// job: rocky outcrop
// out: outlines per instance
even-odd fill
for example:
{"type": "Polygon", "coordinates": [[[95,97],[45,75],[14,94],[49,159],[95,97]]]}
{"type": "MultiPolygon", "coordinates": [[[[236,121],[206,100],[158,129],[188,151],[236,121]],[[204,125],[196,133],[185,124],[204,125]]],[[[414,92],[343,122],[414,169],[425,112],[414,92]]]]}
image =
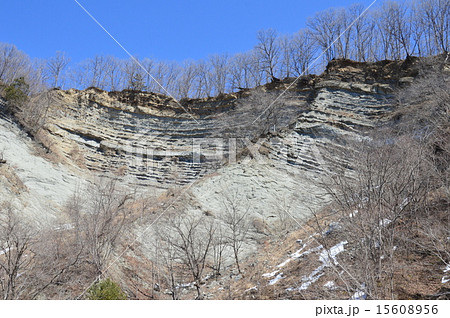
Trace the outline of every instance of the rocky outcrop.
{"type": "MultiPolygon", "coordinates": [[[[246,107],[246,99],[250,100],[254,91],[244,91],[212,98],[182,100],[180,103],[164,95],[126,90],[121,92],[107,92],[94,88],[84,90],[53,91],[55,103],[51,105],[51,118],[46,127],[50,144],[66,159],[101,175],[115,173],[138,185],[148,185],[164,189],[174,183],[185,184],[197,179],[230,159],[230,148],[234,153],[235,138],[247,138],[254,141],[259,137],[261,121],[258,117],[266,107],[246,107]]],[[[393,78],[403,66],[400,62],[387,61],[369,64],[342,60],[331,61],[323,76],[306,76],[293,83],[293,79],[270,83],[261,88],[276,95],[287,89],[289,98],[283,100],[283,115],[277,114],[282,118],[264,147],[269,158],[284,161],[303,169],[317,168],[312,155],[307,153],[313,139],[317,147],[339,147],[339,136],[357,134],[361,129],[370,128],[389,110],[386,102],[395,85],[399,83],[399,76],[393,78]]],[[[401,75],[407,77],[415,74],[406,67],[401,75]]],[[[239,140],[237,146],[247,147],[250,143],[239,140]]]]}
{"type": "MultiPolygon", "coordinates": [[[[385,61],[374,63],[362,63],[345,60],[333,60],[321,76],[310,75],[297,79],[287,79],[266,84],[256,90],[249,90],[203,99],[186,99],[178,102],[164,95],[126,90],[121,92],[107,92],[94,88],[81,91],[72,89],[67,91],[53,90],[46,124],[42,130],[43,142],[61,161],[75,166],[76,171],[89,171],[92,176],[115,176],[131,186],[140,186],[158,192],[177,184],[189,184],[198,180],[192,191],[195,202],[202,207],[218,208],[220,204],[214,197],[218,190],[214,177],[202,178],[212,172],[227,182],[226,188],[236,184],[256,209],[255,215],[264,219],[272,215],[280,193],[286,190],[283,182],[306,196],[330,163],[337,163],[341,166],[351,165],[338,154],[351,151],[346,140],[364,138],[364,132],[386,119],[392,107],[389,101],[395,88],[406,83],[418,73],[418,61],[412,57],[405,61],[385,61]],[[261,127],[266,124],[262,115],[272,101],[253,98],[258,90],[276,96],[286,91],[285,97],[277,108],[278,124],[261,135],[261,127]],[[245,178],[248,172],[253,179],[245,178]]],[[[324,203],[308,200],[319,206],[324,203]]]]}
{"type": "Polygon", "coordinates": [[[352,71],[330,68],[329,73],[320,77],[312,76],[301,80],[299,85],[288,79],[282,83],[270,84],[274,90],[281,91],[289,86],[292,93],[307,104],[291,121],[289,125],[260,139],[248,148],[254,148],[243,152],[242,156],[238,157],[237,164],[229,164],[218,170],[211,176],[199,181],[191,190],[196,206],[219,213],[223,208],[223,195],[227,193],[238,193],[239,198],[246,202],[249,217],[256,222],[262,222],[268,226],[267,234],[278,228],[283,221],[283,215],[301,222],[313,211],[319,211],[329,200],[320,185],[328,171],[335,165],[350,168],[352,164],[342,155],[354,151],[348,143],[365,137],[365,133],[388,118],[393,104],[389,101],[398,82],[393,82],[388,78],[375,82],[369,78],[353,82],[350,80],[365,78],[365,69],[355,67],[352,71]]]}
{"type": "MultiPolygon", "coordinates": [[[[91,88],[84,91],[53,91],[55,103],[51,107],[49,120],[46,126],[48,143],[67,160],[100,174],[115,173],[125,175],[131,183],[166,188],[172,183],[187,184],[215,168],[228,158],[230,147],[228,138],[242,137],[238,132],[244,132],[249,139],[256,137],[259,127],[251,124],[251,116],[242,116],[243,109],[237,105],[237,94],[232,94],[217,98],[183,101],[184,105],[178,105],[173,100],[165,99],[160,95],[127,91],[110,93],[91,88]]],[[[286,110],[294,115],[300,113],[300,108],[291,105],[286,110]]],[[[252,110],[254,117],[258,113],[252,110]]]]}

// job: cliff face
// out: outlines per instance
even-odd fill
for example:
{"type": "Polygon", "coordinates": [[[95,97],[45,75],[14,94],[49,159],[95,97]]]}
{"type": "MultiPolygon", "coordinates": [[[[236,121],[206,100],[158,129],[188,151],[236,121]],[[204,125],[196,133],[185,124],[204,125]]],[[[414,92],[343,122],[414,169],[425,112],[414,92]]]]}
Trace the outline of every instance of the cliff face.
{"type": "Polygon", "coordinates": [[[222,204],[218,195],[226,189],[241,193],[253,208],[253,215],[258,219],[269,219],[268,223],[276,223],[280,219],[272,212],[278,209],[280,196],[290,200],[295,192],[300,199],[299,208],[293,212],[303,217],[310,204],[323,207],[324,201],[317,199],[317,180],[321,179],[325,164],[332,162],[347,164],[339,154],[351,150],[346,143],[347,138],[356,139],[363,137],[364,132],[385,119],[391,110],[389,100],[394,89],[411,81],[418,72],[418,63],[414,58],[404,61],[385,61],[374,63],[361,63],[345,60],[332,60],[322,76],[313,75],[267,84],[259,88],[210,98],[182,100],[180,104],[165,95],[132,91],[107,92],[92,88],[85,90],[52,91],[48,112],[48,119],[41,134],[43,142],[58,161],[73,167],[68,170],[64,164],[48,165],[49,175],[55,175],[52,180],[32,175],[42,169],[33,165],[23,165],[27,160],[20,157],[27,153],[37,157],[27,162],[44,162],[29,139],[20,136],[20,129],[7,121],[2,122],[2,151],[9,167],[20,167],[12,173],[23,179],[28,192],[37,192],[29,207],[35,215],[43,204],[53,216],[69,195],[87,179],[104,176],[113,176],[129,186],[160,193],[175,185],[185,185],[197,181],[192,187],[192,206],[200,206],[202,211],[219,210],[222,204]],[[53,186],[66,191],[52,201],[50,191],[53,186]],[[283,97],[271,106],[272,102],[285,90],[283,97]],[[16,155],[20,148],[22,155],[16,155]],[[213,176],[203,178],[213,172],[213,176]]]}
{"type": "MultiPolygon", "coordinates": [[[[368,69],[382,73],[379,69],[387,67],[382,63],[369,65],[363,63],[350,67],[330,67],[327,75],[306,77],[294,83],[289,79],[281,83],[267,85],[269,90],[274,90],[280,93],[291,84],[288,102],[295,98],[298,102],[298,112],[291,119],[289,124],[275,132],[271,132],[243,151],[236,164],[228,164],[217,170],[215,174],[196,183],[192,189],[193,205],[204,211],[218,211],[223,210],[222,194],[237,193],[250,207],[247,213],[255,223],[263,223],[267,227],[262,231],[267,234],[277,233],[287,214],[300,222],[326,205],[329,200],[320,185],[333,165],[350,168],[352,163],[346,161],[344,154],[355,150],[348,142],[361,140],[372,128],[388,119],[393,107],[390,101],[395,88],[399,85],[399,79],[381,75],[375,80],[368,75],[368,69]]],[[[392,62],[391,67],[398,67],[399,62],[392,62]]],[[[350,62],[342,61],[345,65],[350,62]]]]}
{"type": "MultiPolygon", "coordinates": [[[[263,111],[271,102],[269,98],[259,101],[252,98],[253,90],[198,100],[182,100],[181,104],[163,95],[131,91],[113,92],[108,93],[94,88],[84,90],[52,91],[54,100],[50,109],[51,116],[46,126],[48,144],[68,161],[100,174],[112,173],[120,175],[133,184],[153,186],[164,189],[173,183],[185,184],[197,179],[230,159],[230,151],[237,141],[238,153],[250,143],[243,141],[244,137],[254,141],[260,135],[265,115],[258,119],[259,111],[263,111]]],[[[264,146],[267,156],[274,160],[283,160],[301,169],[318,168],[308,150],[313,139],[318,147],[339,147],[339,136],[352,134],[357,135],[361,129],[369,128],[380,120],[389,108],[386,104],[394,87],[403,81],[408,81],[416,72],[409,67],[401,73],[403,62],[358,63],[345,60],[331,61],[324,75],[304,77],[292,85],[293,79],[287,79],[280,83],[270,83],[259,89],[275,97],[288,88],[286,96],[277,108],[279,120],[269,134],[264,146]],[[280,148],[280,140],[289,141],[287,145],[280,148]]]]}

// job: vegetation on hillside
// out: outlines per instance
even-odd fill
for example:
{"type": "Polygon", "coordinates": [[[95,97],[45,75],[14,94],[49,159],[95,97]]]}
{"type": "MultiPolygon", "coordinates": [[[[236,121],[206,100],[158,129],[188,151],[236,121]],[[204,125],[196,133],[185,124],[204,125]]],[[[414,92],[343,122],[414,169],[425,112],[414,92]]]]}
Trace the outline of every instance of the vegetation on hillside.
{"type": "Polygon", "coordinates": [[[400,60],[412,55],[419,56],[435,55],[449,51],[449,28],[450,4],[449,0],[422,0],[418,1],[387,1],[366,11],[364,5],[356,4],[346,8],[331,8],[317,13],[307,20],[307,28],[300,30],[294,34],[282,34],[272,29],[260,30],[256,36],[257,43],[252,50],[234,55],[214,54],[204,60],[179,63],[153,60],[149,58],[124,60],[111,56],[99,55],[73,65],[69,56],[63,52],[56,52],[55,56],[47,60],[32,60],[12,44],[0,44],[0,83],[8,85],[18,78],[23,77],[30,86],[30,92],[40,91],[44,87],[74,88],[83,89],[89,87],[96,87],[104,90],[115,91],[125,89],[143,90],[167,95],[169,93],[177,98],[201,98],[258,86],[278,78],[295,77],[315,72],[320,73],[332,58],[342,58],[360,61],[400,60]],[[318,63],[311,65],[317,59],[318,63]]]}

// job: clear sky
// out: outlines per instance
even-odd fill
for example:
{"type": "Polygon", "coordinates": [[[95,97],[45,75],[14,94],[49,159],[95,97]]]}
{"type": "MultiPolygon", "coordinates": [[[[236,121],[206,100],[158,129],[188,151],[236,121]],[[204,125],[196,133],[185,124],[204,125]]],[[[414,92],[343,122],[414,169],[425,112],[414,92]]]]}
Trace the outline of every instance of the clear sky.
{"type": "MultiPolygon", "coordinates": [[[[137,0],[121,1],[91,0],[78,0],[130,53],[141,58],[146,57],[169,61],[174,60],[201,59],[215,53],[234,53],[247,51],[256,44],[256,31],[267,28],[273,28],[282,33],[293,33],[305,26],[306,19],[316,12],[331,7],[347,6],[353,3],[362,3],[367,7],[372,1],[343,0],[339,1],[321,0],[300,1],[296,0],[228,0],[224,1],[204,0],[167,0],[151,1],[137,0]]],[[[109,36],[95,24],[85,12],[72,0],[36,0],[8,1],[0,1],[0,42],[12,43],[32,57],[45,58],[53,56],[56,51],[65,51],[76,62],[97,55],[112,55],[123,58],[128,57],[109,36]]]]}

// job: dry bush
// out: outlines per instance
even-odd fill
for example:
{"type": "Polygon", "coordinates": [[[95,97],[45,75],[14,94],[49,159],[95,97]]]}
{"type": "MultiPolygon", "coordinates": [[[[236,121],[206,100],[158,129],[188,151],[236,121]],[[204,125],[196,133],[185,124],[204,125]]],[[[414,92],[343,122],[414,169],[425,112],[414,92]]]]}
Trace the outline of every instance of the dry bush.
{"type": "Polygon", "coordinates": [[[120,190],[115,180],[103,180],[86,189],[84,193],[78,193],[73,196],[66,206],[66,211],[74,228],[76,234],[76,238],[80,245],[84,247],[85,253],[83,256],[86,262],[94,267],[97,276],[101,276],[106,272],[108,263],[123,234],[126,227],[132,220],[131,210],[129,205],[133,200],[133,196],[120,190]]]}
{"type": "Polygon", "coordinates": [[[47,91],[30,97],[27,102],[20,106],[18,111],[16,115],[19,119],[21,123],[32,135],[36,135],[44,126],[46,124],[50,107],[55,101],[53,94],[53,91],[47,91]]]}
{"type": "Polygon", "coordinates": [[[446,70],[448,64],[449,54],[445,56],[440,56],[423,60],[421,65],[422,75],[418,78],[408,87],[398,91],[396,96],[398,105],[397,113],[394,117],[396,120],[396,134],[413,135],[429,148],[432,153],[426,158],[436,171],[436,181],[440,181],[442,186],[448,185],[450,161],[450,78],[450,71],[446,70]]]}
{"type": "MultiPolygon", "coordinates": [[[[339,268],[344,270],[345,275],[339,279],[349,287],[349,292],[362,290],[373,299],[397,298],[402,280],[401,275],[407,260],[414,259],[417,265],[421,266],[420,258],[434,256],[435,261],[428,257],[438,269],[450,263],[449,242],[449,185],[448,181],[449,163],[449,110],[448,77],[439,69],[434,73],[429,73],[419,79],[410,87],[398,93],[400,103],[393,122],[389,123],[389,128],[383,127],[378,128],[372,133],[370,141],[348,145],[355,148],[354,156],[348,159],[354,164],[351,171],[335,166],[325,189],[332,196],[335,216],[339,221],[339,234],[348,241],[348,254],[339,264],[339,268]]],[[[328,233],[319,228],[323,242],[326,242],[328,233]]]]}
{"type": "Polygon", "coordinates": [[[224,233],[226,244],[232,249],[235,263],[239,274],[243,274],[240,265],[240,255],[245,244],[250,238],[250,234],[251,226],[248,214],[250,207],[248,203],[243,201],[236,192],[231,194],[229,191],[222,191],[223,200],[222,204],[223,208],[223,213],[221,213],[221,219],[224,224],[224,233]]]}
{"type": "Polygon", "coordinates": [[[0,241],[1,245],[0,252],[0,286],[2,299],[18,299],[26,289],[26,285],[22,281],[21,277],[25,271],[29,269],[33,263],[33,256],[26,256],[33,241],[35,233],[26,223],[17,216],[11,204],[3,204],[0,207],[0,241]]]}
{"type": "Polygon", "coordinates": [[[210,254],[212,250],[216,228],[215,223],[211,220],[202,217],[198,217],[175,214],[168,214],[158,222],[157,229],[157,234],[159,241],[159,252],[160,258],[165,269],[167,284],[170,288],[173,299],[179,299],[178,291],[184,277],[183,273],[189,273],[191,281],[197,292],[197,299],[204,298],[200,288],[203,283],[203,275],[211,260],[210,254]]]}
{"type": "Polygon", "coordinates": [[[250,138],[262,136],[271,133],[275,133],[279,128],[287,125],[289,120],[289,110],[286,106],[286,102],[289,97],[287,93],[281,96],[280,95],[281,91],[270,91],[263,87],[259,87],[253,91],[249,97],[244,99],[240,100],[238,106],[243,118],[247,121],[247,125],[244,127],[247,131],[238,132],[238,137],[245,137],[250,138]],[[253,132],[256,128],[255,135],[249,135],[248,132],[253,132]]]}
{"type": "Polygon", "coordinates": [[[75,283],[73,275],[80,261],[81,247],[74,243],[68,228],[59,227],[55,228],[48,224],[43,228],[37,227],[34,223],[28,222],[23,215],[19,215],[17,210],[9,203],[1,203],[0,210],[0,293],[3,299],[33,299],[51,296],[54,292],[53,288],[58,285],[69,286],[71,282],[75,283]]]}
{"type": "Polygon", "coordinates": [[[351,177],[338,173],[332,175],[330,184],[326,186],[327,191],[332,197],[339,216],[341,230],[349,244],[351,256],[348,263],[343,263],[349,277],[348,283],[356,290],[364,286],[365,292],[373,298],[393,298],[394,288],[395,258],[402,233],[403,223],[410,223],[410,218],[424,208],[429,187],[429,167],[425,160],[425,149],[412,139],[402,138],[394,141],[387,139],[372,141],[363,147],[358,153],[358,159],[355,158],[355,174],[351,177]]]}

